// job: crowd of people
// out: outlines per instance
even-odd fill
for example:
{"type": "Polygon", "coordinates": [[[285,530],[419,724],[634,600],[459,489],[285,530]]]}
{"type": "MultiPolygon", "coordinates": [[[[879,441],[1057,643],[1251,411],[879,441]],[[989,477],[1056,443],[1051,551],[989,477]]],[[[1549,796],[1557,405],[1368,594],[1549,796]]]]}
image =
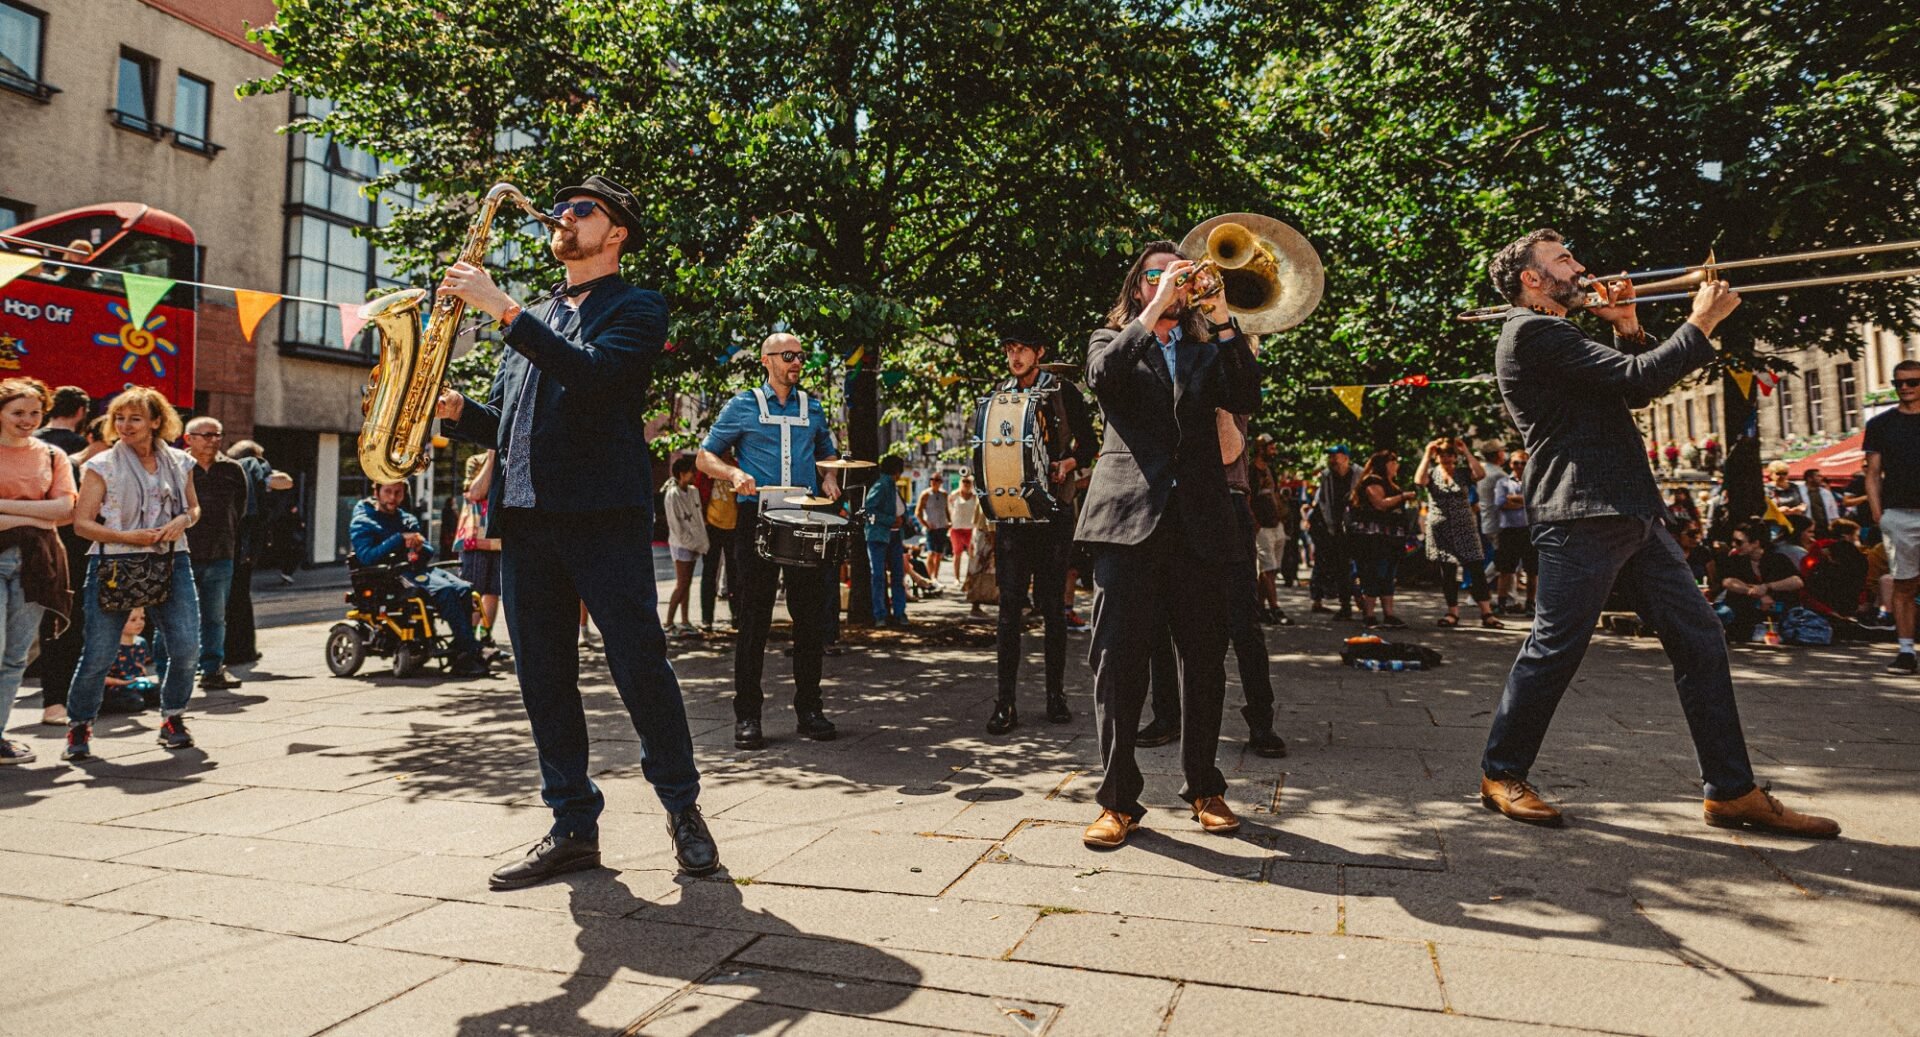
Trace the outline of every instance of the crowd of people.
{"type": "MultiPolygon", "coordinates": [[[[90,757],[94,722],[103,712],[128,713],[159,709],[159,744],[174,750],[194,745],[183,714],[194,690],[232,690],[241,684],[228,667],[258,660],[250,586],[253,570],[269,553],[276,490],[290,489],[291,479],[270,469],[260,445],[249,440],[225,445],[222,423],[204,415],[185,421],[157,389],[130,386],[90,418],[93,401],[78,387],[51,389],[35,378],[0,379],[0,590],[5,612],[0,634],[0,732],[4,732],[36,645],[44,724],[66,727],[65,761],[90,757]]],[[[26,744],[0,736],[0,764],[30,763],[36,756],[26,744]]]]}

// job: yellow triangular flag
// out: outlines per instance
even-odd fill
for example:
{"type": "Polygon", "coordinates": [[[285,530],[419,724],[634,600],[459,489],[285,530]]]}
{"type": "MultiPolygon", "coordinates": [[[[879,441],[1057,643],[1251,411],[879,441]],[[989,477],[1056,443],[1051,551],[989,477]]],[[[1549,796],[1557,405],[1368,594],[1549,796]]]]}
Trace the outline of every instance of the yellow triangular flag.
{"type": "Polygon", "coordinates": [[[34,269],[40,265],[38,260],[31,257],[4,253],[0,253],[0,287],[3,287],[12,280],[34,269]]]}
{"type": "Polygon", "coordinates": [[[1751,398],[1755,375],[1751,370],[1735,369],[1728,372],[1729,376],[1733,379],[1743,398],[1751,398]]]}
{"type": "Polygon", "coordinates": [[[235,289],[234,292],[240,325],[246,340],[251,343],[260,320],[282,299],[278,294],[253,290],[235,289]]]}
{"type": "Polygon", "coordinates": [[[173,279],[130,273],[122,274],[130,317],[129,323],[136,329],[144,328],[146,320],[152,309],[176,283],[173,279]]]}
{"type": "Polygon", "coordinates": [[[849,369],[857,368],[864,356],[865,346],[860,346],[847,358],[847,365],[849,369]]]}
{"type": "Polygon", "coordinates": [[[1363,416],[1362,412],[1365,387],[1361,385],[1333,386],[1332,390],[1343,404],[1359,419],[1363,416]]]}
{"type": "Polygon", "coordinates": [[[1792,525],[1769,494],[1767,501],[1766,511],[1763,517],[1765,521],[1777,524],[1783,529],[1790,529],[1792,525]]]}

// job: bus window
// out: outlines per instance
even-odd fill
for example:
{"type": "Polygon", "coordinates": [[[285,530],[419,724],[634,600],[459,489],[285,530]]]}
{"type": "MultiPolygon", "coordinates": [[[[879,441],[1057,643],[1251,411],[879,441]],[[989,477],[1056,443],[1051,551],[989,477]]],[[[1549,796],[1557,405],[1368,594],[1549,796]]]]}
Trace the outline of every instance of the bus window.
{"type": "MultiPolygon", "coordinates": [[[[117,271],[182,280],[195,278],[195,255],[193,245],[136,232],[128,235],[104,253],[93,258],[88,265],[104,267],[117,271]]],[[[110,294],[123,294],[123,279],[116,273],[88,272],[85,280],[72,286],[110,294]]],[[[194,287],[177,284],[161,301],[163,305],[192,308],[196,303],[194,287]]]]}

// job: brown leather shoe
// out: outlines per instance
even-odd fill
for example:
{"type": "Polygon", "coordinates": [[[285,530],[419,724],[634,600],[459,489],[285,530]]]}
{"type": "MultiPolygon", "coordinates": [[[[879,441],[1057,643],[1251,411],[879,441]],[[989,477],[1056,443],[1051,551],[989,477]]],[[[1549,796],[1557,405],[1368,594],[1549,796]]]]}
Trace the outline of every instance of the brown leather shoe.
{"type": "Polygon", "coordinates": [[[1497,779],[1483,775],[1480,792],[1483,805],[1489,809],[1497,810],[1510,818],[1523,822],[1546,826],[1560,826],[1563,822],[1562,812],[1546,802],[1531,785],[1522,780],[1507,778],[1497,779]]]}
{"type": "Polygon", "coordinates": [[[1241,822],[1232,812],[1221,796],[1216,795],[1193,801],[1193,816],[1202,826],[1205,831],[1215,834],[1228,834],[1238,831],[1241,822]]]}
{"type": "Polygon", "coordinates": [[[1834,838],[1841,832],[1839,824],[1831,819],[1801,813],[1786,807],[1772,796],[1769,789],[1757,787],[1735,800],[1704,800],[1704,815],[1707,825],[1725,828],[1746,828],[1808,838],[1834,838]]]}
{"type": "Polygon", "coordinates": [[[1116,848],[1124,844],[1130,832],[1138,827],[1139,821],[1119,812],[1104,808],[1100,817],[1083,831],[1083,843],[1089,847],[1104,848],[1116,848]]]}

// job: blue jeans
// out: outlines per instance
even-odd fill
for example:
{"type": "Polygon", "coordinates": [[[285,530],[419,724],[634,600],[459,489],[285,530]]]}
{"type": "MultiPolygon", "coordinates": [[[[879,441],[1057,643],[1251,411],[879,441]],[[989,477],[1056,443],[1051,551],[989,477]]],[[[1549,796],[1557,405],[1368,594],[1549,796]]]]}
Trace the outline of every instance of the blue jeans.
{"type": "Polygon", "coordinates": [[[904,542],[900,533],[895,530],[886,542],[867,542],[870,567],[870,588],[875,619],[879,621],[888,617],[887,590],[890,583],[893,595],[890,616],[896,622],[906,622],[906,604],[904,542]]]}
{"type": "Polygon", "coordinates": [[[1534,624],[1512,668],[1492,724],[1481,768],[1487,776],[1525,779],[1537,755],[1558,702],[1579,667],[1603,608],[1616,581],[1658,636],[1674,668],[1675,682],[1695,748],[1707,798],[1725,800],[1745,795],[1755,785],[1734,698],[1725,636],[1715,611],[1704,599],[1678,546],[1659,518],[1609,516],[1533,525],[1532,542],[1540,554],[1534,624]]]}
{"type": "MultiPolygon", "coordinates": [[[[168,658],[160,663],[161,711],[164,718],[184,713],[193,688],[193,667],[180,663],[198,656],[200,642],[199,619],[200,610],[190,554],[184,551],[174,551],[170,597],[163,603],[145,611],[148,628],[172,647],[168,658]]],[[[89,556],[80,602],[84,625],[83,646],[68,700],[69,724],[89,723],[98,716],[105,692],[105,678],[118,653],[128,611],[103,612],[98,601],[100,556],[89,556]]]]}
{"type": "Polygon", "coordinates": [[[199,599],[201,643],[197,670],[203,675],[215,673],[224,665],[226,637],[226,612],[234,575],[234,562],[231,558],[211,561],[193,561],[192,568],[199,599]]]}
{"type": "Polygon", "coordinates": [[[27,663],[27,656],[37,634],[43,607],[26,601],[21,574],[21,552],[17,547],[0,552],[0,607],[4,607],[4,618],[0,620],[0,734],[4,733],[27,663]]]}
{"type": "Polygon", "coordinates": [[[426,594],[439,618],[447,624],[450,634],[451,648],[457,654],[478,652],[480,648],[473,626],[473,608],[472,585],[442,569],[428,569],[422,572],[404,574],[403,579],[426,594]]]}

